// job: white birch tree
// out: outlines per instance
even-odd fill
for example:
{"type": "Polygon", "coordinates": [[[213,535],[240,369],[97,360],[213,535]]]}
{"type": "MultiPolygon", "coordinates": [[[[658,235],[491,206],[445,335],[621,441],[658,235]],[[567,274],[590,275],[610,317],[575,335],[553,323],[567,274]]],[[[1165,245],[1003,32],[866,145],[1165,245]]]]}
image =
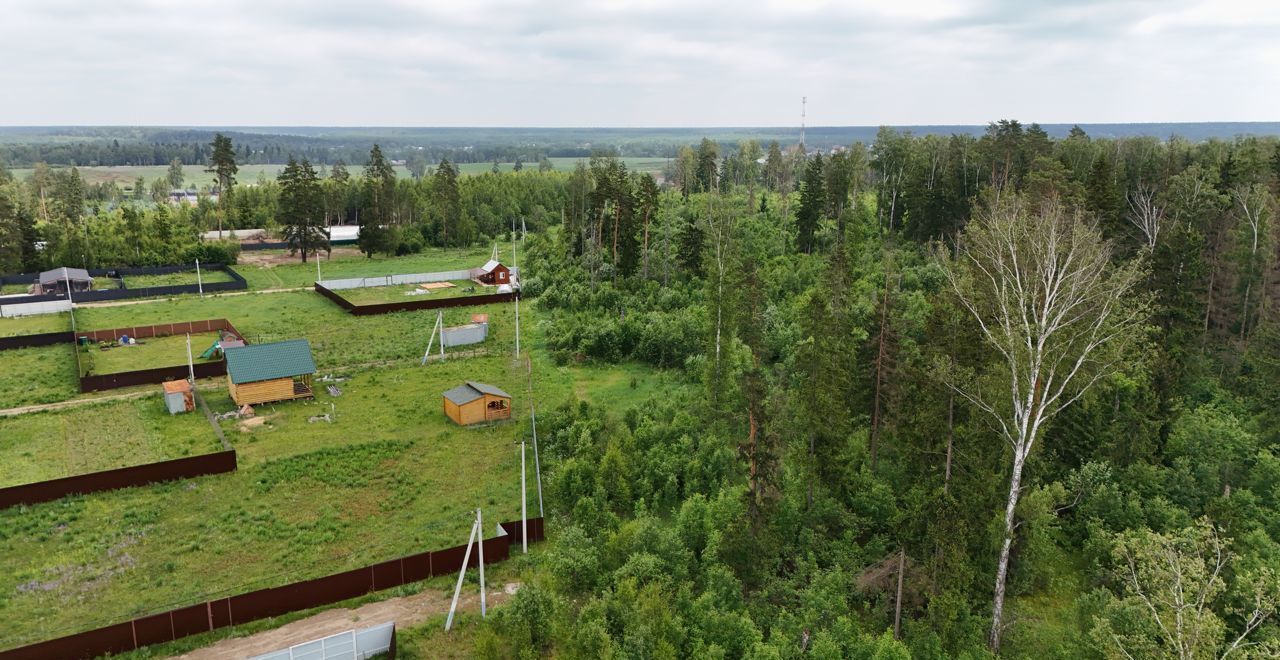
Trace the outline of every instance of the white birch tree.
{"type": "Polygon", "coordinates": [[[1111,262],[1111,248],[1094,225],[1052,200],[1033,210],[1018,196],[1005,196],[980,209],[961,236],[955,256],[938,251],[949,281],[962,306],[972,315],[995,358],[993,366],[976,379],[950,378],[951,387],[990,419],[1011,450],[1011,472],[1003,519],[1003,535],[995,578],[990,647],[998,651],[1002,629],[1005,591],[1024,468],[1030,453],[1050,420],[1094,385],[1122,367],[1125,346],[1134,340],[1147,315],[1146,304],[1131,293],[1143,274],[1140,259],[1115,267],[1111,262]]]}
{"type": "Polygon", "coordinates": [[[1252,634],[1275,615],[1280,601],[1280,582],[1274,568],[1266,567],[1238,575],[1233,586],[1226,580],[1236,558],[1211,522],[1203,519],[1194,526],[1167,534],[1144,530],[1122,534],[1113,548],[1117,580],[1122,588],[1122,597],[1109,604],[1097,621],[1093,634],[1109,658],[1124,659],[1161,656],[1187,660],[1220,660],[1230,657],[1274,657],[1280,650],[1275,640],[1263,641],[1251,639],[1252,634]],[[1225,607],[1239,623],[1234,630],[1218,615],[1221,600],[1232,604],[1225,607]]]}
{"type": "Polygon", "coordinates": [[[1164,219],[1164,209],[1158,204],[1154,191],[1147,187],[1140,185],[1137,190],[1129,193],[1128,198],[1130,208],[1129,221],[1141,232],[1145,245],[1150,249],[1155,249],[1164,219]]]}

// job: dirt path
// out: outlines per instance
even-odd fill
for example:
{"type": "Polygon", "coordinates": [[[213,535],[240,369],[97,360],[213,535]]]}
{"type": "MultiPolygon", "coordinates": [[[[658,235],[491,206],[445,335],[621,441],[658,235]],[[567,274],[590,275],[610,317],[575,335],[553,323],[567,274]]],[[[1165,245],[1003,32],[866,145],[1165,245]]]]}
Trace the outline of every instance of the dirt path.
{"type": "MultiPolygon", "coordinates": [[[[447,613],[452,594],[434,590],[427,590],[416,595],[393,598],[363,605],[353,610],[348,608],[331,609],[277,628],[244,637],[224,639],[210,646],[174,657],[179,660],[217,660],[227,658],[247,658],[349,630],[394,621],[399,629],[420,623],[432,617],[447,613]]],[[[490,588],[487,595],[487,603],[490,608],[506,601],[519,587],[519,583],[507,583],[500,589],[490,588]]],[[[473,591],[469,593],[465,591],[459,604],[459,611],[479,610],[479,595],[473,591]]]]}
{"type": "MultiPolygon", "coordinates": [[[[148,390],[67,400],[43,404],[37,404],[0,410],[0,417],[52,410],[56,410],[94,404],[107,401],[131,399],[150,396],[154,396],[156,392],[150,389],[148,390]]],[[[198,384],[197,388],[203,390],[214,390],[219,386],[215,383],[210,384],[198,384]]]]}

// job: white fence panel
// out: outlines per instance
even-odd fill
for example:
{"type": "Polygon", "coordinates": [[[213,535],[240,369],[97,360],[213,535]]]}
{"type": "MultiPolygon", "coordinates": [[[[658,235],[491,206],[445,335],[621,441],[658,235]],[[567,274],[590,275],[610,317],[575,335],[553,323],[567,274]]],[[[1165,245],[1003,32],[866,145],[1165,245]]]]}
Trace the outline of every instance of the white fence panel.
{"type": "Polygon", "coordinates": [[[394,621],[360,630],[350,630],[323,638],[310,641],[287,648],[254,657],[250,660],[364,660],[389,651],[394,635],[394,621]]]}
{"type": "Polygon", "coordinates": [[[446,348],[458,346],[482,343],[487,337],[488,324],[475,323],[443,329],[443,341],[446,348]]]}
{"type": "Polygon", "coordinates": [[[441,272],[379,276],[328,280],[323,280],[318,283],[331,290],[337,290],[406,284],[467,280],[471,279],[471,270],[458,270],[441,272]]]}
{"type": "Polygon", "coordinates": [[[53,301],[4,305],[0,305],[0,317],[9,318],[23,316],[66,312],[72,310],[72,302],[64,300],[53,301]]]}

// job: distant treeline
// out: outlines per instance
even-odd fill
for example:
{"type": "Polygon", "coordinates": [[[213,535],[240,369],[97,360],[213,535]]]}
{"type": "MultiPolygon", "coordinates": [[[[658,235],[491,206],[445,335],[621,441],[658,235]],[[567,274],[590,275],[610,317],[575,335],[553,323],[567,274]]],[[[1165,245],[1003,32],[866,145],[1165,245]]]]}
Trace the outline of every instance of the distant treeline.
{"type": "MultiPolygon", "coordinates": [[[[12,168],[27,168],[41,161],[54,166],[139,166],[166,165],[176,158],[186,165],[205,165],[208,159],[210,141],[217,130],[234,140],[239,164],[285,163],[290,156],[317,164],[362,163],[375,141],[391,160],[423,159],[434,164],[445,158],[455,163],[535,162],[544,157],[585,157],[595,154],[640,157],[674,157],[680,147],[707,137],[725,149],[745,140],[794,144],[801,140],[799,127],[659,128],[418,128],[242,127],[229,129],[154,127],[0,127],[0,161],[12,168]]],[[[1080,126],[1092,137],[1167,137],[1175,135],[1194,142],[1248,135],[1280,135],[1280,122],[1234,123],[1084,124],[1080,126]]],[[[808,147],[821,149],[875,141],[877,126],[820,126],[806,128],[804,139],[808,147]]],[[[928,125],[898,127],[914,135],[982,135],[987,127],[978,125],[928,125]]],[[[1067,137],[1073,125],[1047,124],[1040,126],[1051,138],[1067,137]]]]}

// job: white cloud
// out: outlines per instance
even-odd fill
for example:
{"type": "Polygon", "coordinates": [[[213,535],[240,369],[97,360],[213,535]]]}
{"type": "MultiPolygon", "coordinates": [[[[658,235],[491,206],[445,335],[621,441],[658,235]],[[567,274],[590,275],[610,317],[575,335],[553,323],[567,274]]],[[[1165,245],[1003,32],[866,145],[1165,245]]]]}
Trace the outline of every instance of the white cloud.
{"type": "Polygon", "coordinates": [[[73,0],[11,0],[0,8],[0,90],[8,102],[0,119],[5,124],[422,125],[774,125],[796,123],[799,96],[810,97],[810,124],[980,123],[1005,116],[1040,122],[1273,120],[1280,97],[1280,53],[1271,41],[1280,20],[1280,6],[1273,2],[1174,0],[849,0],[710,0],[444,1],[226,0],[80,2],[73,0]]]}

